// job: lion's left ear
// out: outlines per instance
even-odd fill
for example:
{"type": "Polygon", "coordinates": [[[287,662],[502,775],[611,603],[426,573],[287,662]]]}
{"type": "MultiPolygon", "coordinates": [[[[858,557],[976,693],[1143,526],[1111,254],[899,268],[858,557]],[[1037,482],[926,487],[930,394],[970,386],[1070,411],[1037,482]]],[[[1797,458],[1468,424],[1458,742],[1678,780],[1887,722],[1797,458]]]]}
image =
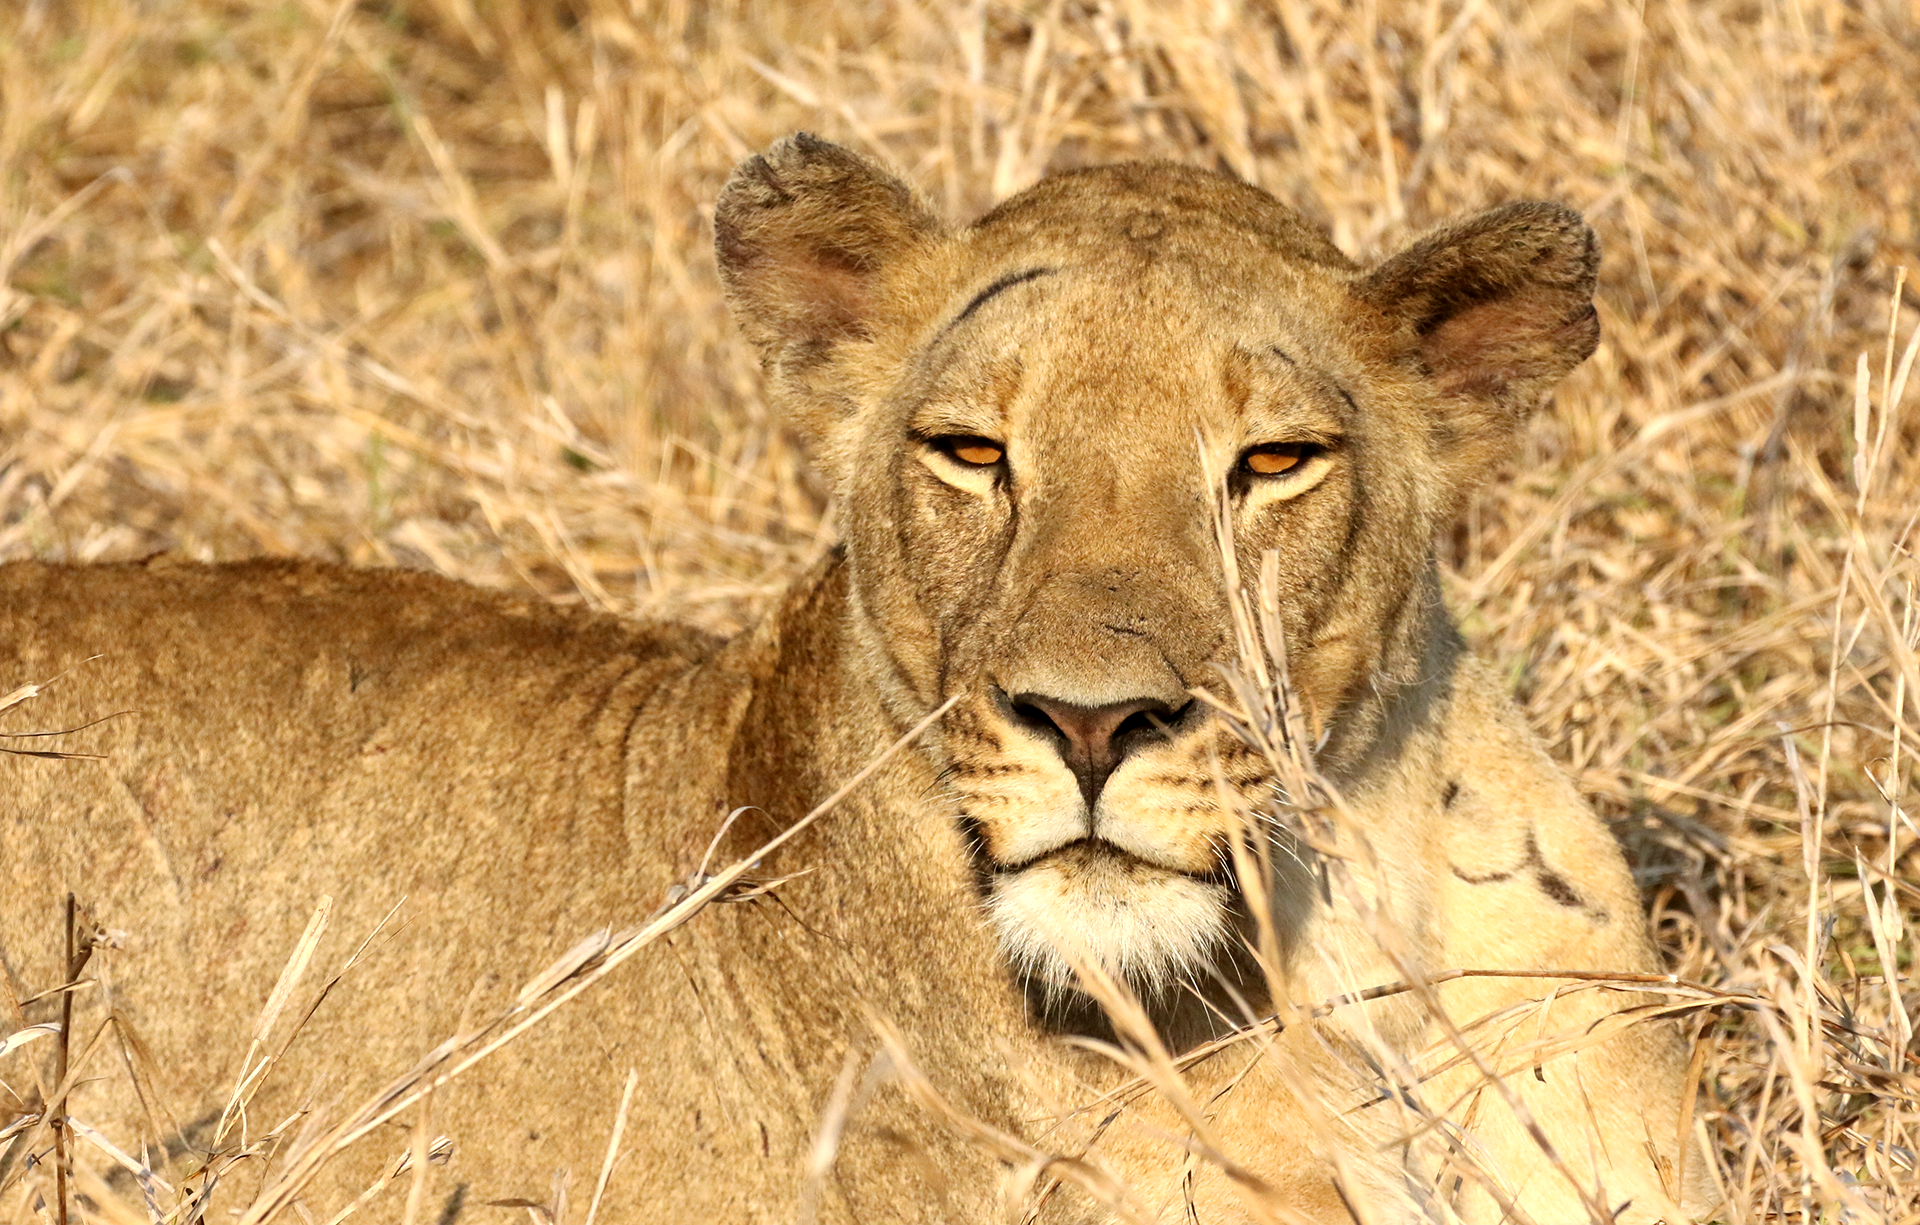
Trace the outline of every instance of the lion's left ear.
{"type": "Polygon", "coordinates": [[[716,253],[723,286],[741,329],[761,353],[773,392],[813,446],[825,450],[850,407],[828,371],[842,347],[873,336],[881,307],[880,288],[899,263],[944,232],[944,226],[907,185],[869,159],[806,133],[797,133],[737,167],[720,195],[715,215],[716,253]]]}
{"type": "Polygon", "coordinates": [[[1449,420],[1436,424],[1456,442],[1474,450],[1507,446],[1512,430],[1536,410],[1556,383],[1596,349],[1600,329],[1592,301],[1599,250],[1594,233],[1577,212],[1552,203],[1528,202],[1501,206],[1434,230],[1356,281],[1354,291],[1362,300],[1411,327],[1420,358],[1440,394],[1449,420]]]}

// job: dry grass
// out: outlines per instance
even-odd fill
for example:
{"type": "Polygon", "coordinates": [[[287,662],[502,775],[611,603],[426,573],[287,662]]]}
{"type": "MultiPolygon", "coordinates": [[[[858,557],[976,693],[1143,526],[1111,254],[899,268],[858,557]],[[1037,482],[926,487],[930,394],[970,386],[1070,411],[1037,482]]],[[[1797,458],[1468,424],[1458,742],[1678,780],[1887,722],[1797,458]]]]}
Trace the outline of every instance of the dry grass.
{"type": "Polygon", "coordinates": [[[1676,971],[1746,1002],[1704,1013],[1701,1123],[1719,1147],[1731,1218],[1920,1222],[1920,1072],[1913,953],[1920,928],[1914,750],[1920,735],[1919,378],[1897,395],[1920,298],[1896,273],[1920,264],[1920,11],[1908,0],[1679,0],[1324,4],[1195,0],[944,4],[421,0],[261,3],[18,0],[0,8],[0,558],[297,553],[423,568],[622,610],[738,626],[831,536],[830,512],[725,321],[710,261],[708,209],[729,166],[783,132],[802,127],[886,156],[954,212],[974,212],[1051,168],[1150,154],[1232,169],[1327,221],[1351,252],[1374,255],[1449,213],[1521,196],[1557,197],[1584,210],[1604,238],[1603,343],[1441,550],[1453,600],[1482,649],[1508,662],[1533,721],[1629,845],[1676,971]]]}

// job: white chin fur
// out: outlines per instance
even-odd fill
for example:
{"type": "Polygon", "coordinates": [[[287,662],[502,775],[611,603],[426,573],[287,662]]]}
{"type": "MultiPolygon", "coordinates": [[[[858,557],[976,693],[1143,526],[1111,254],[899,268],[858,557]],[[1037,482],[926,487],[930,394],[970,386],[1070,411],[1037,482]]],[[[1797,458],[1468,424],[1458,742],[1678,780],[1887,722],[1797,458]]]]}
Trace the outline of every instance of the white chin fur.
{"type": "Polygon", "coordinates": [[[1027,868],[997,876],[986,905],[1005,954],[1018,972],[1057,991],[1074,987],[1073,962],[1093,962],[1143,996],[1153,997],[1170,990],[1225,949],[1230,938],[1227,916],[1229,889],[1114,854],[1071,847],[1027,868]]]}

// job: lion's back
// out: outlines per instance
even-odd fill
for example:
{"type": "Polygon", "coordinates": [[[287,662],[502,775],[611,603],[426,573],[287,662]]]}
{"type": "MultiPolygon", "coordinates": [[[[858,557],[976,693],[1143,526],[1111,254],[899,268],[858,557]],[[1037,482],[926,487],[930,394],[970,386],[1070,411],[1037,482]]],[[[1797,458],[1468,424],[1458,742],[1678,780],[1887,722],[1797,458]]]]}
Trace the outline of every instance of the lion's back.
{"type": "Polygon", "coordinates": [[[709,653],[712,641],[678,627],[644,627],[417,573],[354,570],[312,562],[276,559],[210,567],[156,559],[124,565],[78,567],[26,562],[0,567],[0,687],[37,684],[41,691],[0,716],[16,750],[86,754],[72,761],[11,754],[0,760],[16,812],[40,801],[70,811],[90,792],[133,803],[157,829],[177,810],[234,823],[251,809],[302,797],[308,831],[337,826],[340,836],[431,814],[471,835],[516,804],[620,811],[622,780],[617,759],[631,718],[615,714],[709,653]]]}
{"type": "MultiPolygon", "coordinates": [[[[336,967],[398,907],[368,956],[303,1032],[298,1093],[317,1080],[356,1097],[455,1029],[462,1008],[492,999],[596,927],[642,915],[666,890],[666,856],[634,852],[654,831],[629,828],[625,796],[628,732],[650,697],[694,669],[716,646],[704,635],[672,627],[647,627],[422,575],[279,560],[210,566],[159,562],[75,567],[26,562],[0,566],[0,693],[36,683],[43,691],[1,712],[0,822],[0,960],[24,996],[57,986],[67,892],[114,934],[112,1003],[154,1056],[155,1087],[191,1130],[236,1073],[261,1005],[323,896],[332,899],[331,922],[314,964],[336,967]]],[[[75,1113],[118,1135],[141,1131],[121,1074],[104,1074],[77,1099],[75,1113]]],[[[100,1001],[81,999],[74,1029],[97,1023],[100,1001]]],[[[29,1019],[51,1020],[47,1001],[29,1019]]]]}

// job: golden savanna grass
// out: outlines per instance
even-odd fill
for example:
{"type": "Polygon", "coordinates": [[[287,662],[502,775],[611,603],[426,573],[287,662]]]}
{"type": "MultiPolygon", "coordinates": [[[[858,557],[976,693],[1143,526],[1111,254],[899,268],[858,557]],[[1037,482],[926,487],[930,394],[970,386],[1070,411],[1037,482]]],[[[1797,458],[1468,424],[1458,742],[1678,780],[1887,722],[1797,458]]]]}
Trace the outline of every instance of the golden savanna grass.
{"type": "MultiPolygon", "coordinates": [[[[1373,257],[1449,214],[1519,197],[1557,198],[1583,210],[1603,236],[1602,343],[1439,549],[1451,599],[1479,648],[1505,663],[1534,723],[1627,844],[1674,971],[1719,993],[1700,1012],[1700,1126],[1716,1148],[1728,1219],[1920,1223],[1916,743],[1920,741],[1920,378],[1909,380],[1919,322],[1920,168],[1920,5],[1911,0],[1364,1],[1244,0],[766,3],[671,0],[12,1],[0,7],[0,559],[299,554],[418,568],[630,613],[737,627],[833,538],[832,512],[726,321],[710,255],[710,206],[732,164],[799,127],[884,157],[955,214],[972,215],[1050,170],[1129,157],[1164,156],[1241,174],[1326,223],[1349,252],[1373,257]]],[[[34,1215],[32,1188],[16,1177],[0,1212],[34,1215]]],[[[19,701],[0,730],[26,730],[19,701]]]]}

